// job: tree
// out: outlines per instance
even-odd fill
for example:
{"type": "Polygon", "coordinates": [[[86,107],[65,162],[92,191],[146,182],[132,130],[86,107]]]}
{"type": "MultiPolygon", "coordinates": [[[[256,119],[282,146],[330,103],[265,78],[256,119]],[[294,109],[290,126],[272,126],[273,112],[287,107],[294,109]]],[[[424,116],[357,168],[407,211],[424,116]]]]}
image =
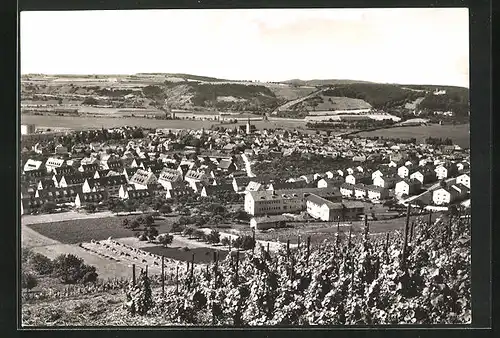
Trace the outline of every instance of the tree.
{"type": "Polygon", "coordinates": [[[80,282],[84,283],[91,282],[95,282],[97,278],[96,268],[94,266],[86,265],[82,259],[78,257],[71,254],[67,254],[58,256],[54,261],[54,275],[60,279],[62,283],[69,284],[74,284],[80,282]]]}
{"type": "Polygon", "coordinates": [[[52,273],[54,269],[54,265],[52,260],[45,256],[38,253],[34,253],[30,256],[29,261],[30,264],[38,275],[48,275],[52,273]]]}
{"type": "Polygon", "coordinates": [[[174,222],[172,225],[171,231],[175,233],[182,232],[184,229],[186,227],[177,222],[174,222]]]}
{"type": "Polygon", "coordinates": [[[230,237],[222,237],[222,240],[221,238],[220,243],[224,246],[229,246],[231,242],[229,238],[230,237]]]}
{"type": "Polygon", "coordinates": [[[208,243],[216,244],[220,242],[220,234],[216,229],[212,229],[212,230],[209,235],[206,236],[206,239],[208,243]]]}
{"type": "Polygon", "coordinates": [[[172,212],[172,209],[170,205],[168,204],[164,204],[159,208],[159,212],[163,214],[168,214],[172,212]]]}
{"type": "Polygon", "coordinates": [[[33,274],[26,272],[22,272],[21,280],[21,284],[22,288],[31,289],[38,285],[38,282],[36,278],[33,274]]]}
{"type": "Polygon", "coordinates": [[[154,227],[149,226],[151,227],[146,227],[143,233],[149,240],[154,240],[158,234],[158,230],[154,227]]]}
{"type": "Polygon", "coordinates": [[[140,227],[140,224],[137,219],[133,221],[130,223],[130,227],[133,231],[134,230],[140,227]]]}
{"type": "Polygon", "coordinates": [[[95,212],[97,208],[96,204],[92,203],[88,203],[90,204],[86,204],[84,208],[90,213],[94,213],[95,212]]]}
{"type": "Polygon", "coordinates": [[[146,227],[149,227],[153,225],[154,223],[154,217],[151,215],[147,215],[145,219],[145,220],[146,227]]]}
{"type": "Polygon", "coordinates": [[[251,249],[255,247],[255,242],[252,236],[245,235],[241,237],[239,237],[233,241],[233,243],[234,247],[244,249],[242,250],[247,250],[251,249]]]}
{"type": "Polygon", "coordinates": [[[122,220],[122,226],[126,228],[128,228],[131,224],[128,218],[126,218],[122,220]]]}
{"type": "Polygon", "coordinates": [[[139,210],[143,213],[145,213],[148,209],[149,211],[149,206],[147,204],[143,203],[139,206],[139,210]]]}
{"type": "Polygon", "coordinates": [[[190,227],[186,227],[182,232],[183,235],[188,236],[192,236],[194,232],[194,228],[190,227]]]}
{"type": "Polygon", "coordinates": [[[57,206],[54,202],[50,201],[48,201],[43,204],[41,208],[41,212],[50,213],[51,213],[55,210],[57,206]]]}
{"type": "Polygon", "coordinates": [[[162,246],[166,247],[172,243],[173,239],[173,235],[166,233],[165,234],[161,234],[156,237],[156,239],[162,246]]]}

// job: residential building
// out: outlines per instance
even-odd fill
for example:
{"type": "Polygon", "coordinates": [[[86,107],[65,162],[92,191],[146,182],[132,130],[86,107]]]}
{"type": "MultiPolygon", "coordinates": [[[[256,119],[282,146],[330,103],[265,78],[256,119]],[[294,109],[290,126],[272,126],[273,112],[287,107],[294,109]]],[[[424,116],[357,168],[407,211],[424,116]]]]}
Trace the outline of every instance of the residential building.
{"type": "Polygon", "coordinates": [[[343,183],[340,187],[340,191],[341,195],[347,198],[351,198],[353,197],[355,192],[354,189],[355,185],[353,184],[347,183],[343,183]]]}
{"type": "Polygon", "coordinates": [[[154,173],[146,171],[147,170],[142,169],[138,169],[132,177],[130,178],[129,183],[134,185],[137,191],[138,190],[143,190],[147,189],[152,185],[156,185],[157,183],[157,179],[154,173]]]}
{"type": "Polygon", "coordinates": [[[263,217],[255,217],[251,218],[250,223],[250,227],[257,230],[266,230],[272,228],[281,228],[286,227],[286,223],[287,221],[286,217],[279,215],[267,215],[263,217]]]}
{"type": "Polygon", "coordinates": [[[50,157],[45,164],[46,169],[47,173],[51,173],[55,168],[59,168],[65,165],[65,160],[63,159],[52,157],[50,157]]]}
{"type": "Polygon", "coordinates": [[[340,202],[332,202],[314,194],[310,194],[306,199],[306,206],[308,214],[312,217],[324,221],[331,221],[338,220],[342,219],[344,205],[340,202]]]}
{"type": "Polygon", "coordinates": [[[74,203],[76,207],[81,207],[86,205],[87,204],[94,204],[102,202],[106,200],[108,196],[106,192],[104,191],[99,191],[101,192],[96,192],[84,193],[82,192],[77,194],[75,198],[74,203]]]}
{"type": "Polygon", "coordinates": [[[178,182],[183,180],[182,173],[177,170],[168,168],[164,168],[160,174],[159,173],[158,183],[162,185],[165,189],[171,189],[172,187],[172,183],[174,182],[178,182]]]}
{"type": "Polygon", "coordinates": [[[395,194],[399,196],[407,195],[408,196],[413,195],[419,192],[421,188],[421,182],[415,179],[409,180],[411,179],[403,179],[396,184],[395,189],[395,194]]]}
{"type": "Polygon", "coordinates": [[[456,179],[456,183],[458,184],[462,184],[468,188],[469,190],[470,188],[470,176],[468,174],[464,173],[465,174],[459,175],[456,179]]]}
{"type": "Polygon", "coordinates": [[[127,184],[127,181],[124,175],[114,176],[86,179],[82,187],[82,192],[85,193],[103,191],[107,191],[109,196],[118,196],[120,187],[127,184]]]}
{"type": "Polygon", "coordinates": [[[30,159],[28,159],[23,168],[24,173],[25,172],[35,170],[39,170],[42,166],[43,162],[41,161],[34,160],[30,159]]]}
{"type": "Polygon", "coordinates": [[[373,185],[388,189],[390,189],[394,188],[396,184],[401,178],[397,176],[393,176],[381,177],[380,176],[373,179],[373,185]]]}

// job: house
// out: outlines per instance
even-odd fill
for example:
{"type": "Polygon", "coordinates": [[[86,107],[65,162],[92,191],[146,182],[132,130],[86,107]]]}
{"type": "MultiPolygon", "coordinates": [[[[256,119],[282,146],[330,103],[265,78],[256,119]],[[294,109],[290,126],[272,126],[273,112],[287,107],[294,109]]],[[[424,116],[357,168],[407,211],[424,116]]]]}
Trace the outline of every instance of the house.
{"type": "Polygon", "coordinates": [[[265,215],[267,216],[259,217],[253,217],[250,221],[250,227],[257,230],[266,230],[272,228],[281,228],[286,227],[286,221],[287,221],[286,217],[279,215],[265,215]]]}
{"type": "Polygon", "coordinates": [[[125,189],[120,197],[121,198],[126,200],[129,199],[142,199],[150,197],[154,196],[153,195],[152,191],[151,191],[147,189],[135,190],[131,190],[125,189]]]}
{"type": "Polygon", "coordinates": [[[37,170],[32,170],[26,171],[22,173],[21,178],[22,180],[32,182],[32,181],[43,177],[46,175],[46,170],[43,168],[41,168],[37,170]]]}
{"type": "Polygon", "coordinates": [[[400,166],[397,170],[397,175],[401,177],[402,178],[407,178],[410,174],[412,169],[411,166],[403,165],[404,166],[400,166]]]}
{"type": "Polygon", "coordinates": [[[47,173],[51,173],[55,168],[59,168],[65,165],[65,160],[63,159],[52,157],[50,157],[45,164],[46,169],[47,173]]]}
{"type": "Polygon", "coordinates": [[[138,168],[124,168],[122,172],[120,173],[122,174],[126,177],[129,182],[130,182],[130,180],[136,172],[137,172],[138,168]]]}
{"type": "Polygon", "coordinates": [[[388,189],[390,189],[394,188],[396,184],[401,178],[397,176],[389,176],[385,177],[376,177],[373,181],[373,185],[388,189]]]}
{"type": "Polygon", "coordinates": [[[348,168],[344,171],[346,171],[347,175],[353,175],[355,171],[353,168],[348,168]]]}
{"type": "Polygon", "coordinates": [[[98,159],[93,156],[89,156],[91,157],[86,157],[81,160],[80,163],[82,165],[97,164],[95,163],[99,164],[101,162],[98,159]]]}
{"type": "Polygon", "coordinates": [[[302,181],[290,182],[272,182],[268,184],[267,190],[283,190],[298,189],[310,187],[313,187],[306,182],[306,181],[300,180],[302,181]]]}
{"type": "Polygon", "coordinates": [[[354,189],[354,184],[347,183],[343,183],[340,187],[340,194],[345,197],[349,198],[353,197],[355,192],[354,189]]]}
{"type": "Polygon", "coordinates": [[[173,183],[172,188],[167,190],[165,198],[169,199],[178,198],[184,196],[193,194],[193,190],[184,184],[184,182],[177,182],[173,183]]]}
{"type": "Polygon", "coordinates": [[[253,178],[249,177],[242,176],[240,177],[234,177],[232,182],[234,191],[236,192],[240,192],[245,190],[245,189],[253,178]]]}
{"type": "Polygon", "coordinates": [[[438,179],[439,180],[451,177],[453,177],[454,174],[458,173],[458,169],[457,169],[456,165],[450,163],[447,163],[439,165],[435,168],[435,172],[438,179]]]}
{"type": "Polygon", "coordinates": [[[73,202],[78,193],[82,192],[81,186],[74,186],[76,187],[57,188],[53,187],[41,190],[36,190],[34,197],[37,198],[48,198],[52,201],[58,204],[65,203],[69,203],[73,202]]]}
{"type": "Polygon", "coordinates": [[[306,197],[313,193],[328,200],[335,202],[342,200],[338,190],[327,188],[303,188],[305,189],[287,190],[272,190],[250,191],[245,196],[245,211],[251,215],[278,214],[294,212],[298,212],[306,209],[306,197]]]}
{"type": "Polygon", "coordinates": [[[92,172],[87,172],[87,175],[84,175],[81,173],[70,175],[63,175],[59,181],[57,186],[61,188],[66,187],[79,185],[83,185],[83,184],[87,178],[91,178],[93,177],[92,172]]]}
{"type": "Polygon", "coordinates": [[[59,144],[60,145],[55,146],[55,154],[64,154],[68,153],[68,148],[63,146],[59,144]]]}
{"type": "Polygon", "coordinates": [[[86,179],[82,187],[82,192],[85,193],[103,191],[107,191],[109,196],[118,196],[120,187],[127,184],[127,181],[124,175],[118,176],[111,176],[107,177],[95,178],[86,179]]]}
{"type": "Polygon", "coordinates": [[[231,173],[237,170],[237,168],[232,159],[222,159],[219,163],[217,167],[217,170],[222,170],[222,171],[231,173]]]}
{"type": "Polygon", "coordinates": [[[112,171],[109,169],[103,169],[101,170],[96,170],[94,174],[93,178],[97,179],[98,178],[109,176],[108,174],[112,171]]]}
{"type": "Polygon", "coordinates": [[[410,179],[415,179],[419,181],[423,184],[425,184],[436,181],[437,179],[436,174],[433,170],[429,170],[421,169],[416,171],[409,176],[410,179]]]}
{"type": "Polygon", "coordinates": [[[315,181],[314,175],[303,175],[299,177],[302,178],[306,183],[310,183],[314,182],[314,179],[315,181]]]}
{"type": "Polygon", "coordinates": [[[99,163],[93,163],[91,164],[81,164],[79,168],[78,169],[79,172],[95,172],[100,169],[100,167],[99,163]]]}
{"type": "Polygon", "coordinates": [[[39,179],[36,185],[36,189],[39,190],[47,189],[49,188],[53,188],[56,186],[54,180],[50,179],[39,179]]]}
{"type": "Polygon", "coordinates": [[[201,196],[204,197],[217,196],[218,194],[225,193],[233,193],[234,195],[234,190],[232,185],[231,183],[229,184],[209,185],[202,187],[201,192],[201,196]]]}
{"type": "Polygon", "coordinates": [[[118,197],[122,199],[125,199],[127,191],[134,190],[135,190],[135,186],[133,185],[128,184],[125,184],[121,185],[118,191],[118,197]]]}
{"type": "Polygon", "coordinates": [[[340,187],[342,184],[343,183],[343,179],[339,177],[335,178],[329,179],[328,178],[324,178],[318,181],[317,186],[319,188],[336,187],[340,187]]]}
{"type": "Polygon", "coordinates": [[[460,162],[456,164],[458,172],[462,172],[469,169],[470,168],[470,164],[467,162],[460,162]]]}
{"type": "Polygon", "coordinates": [[[192,189],[196,191],[198,188],[196,185],[196,183],[208,184],[209,180],[209,177],[203,172],[198,171],[194,170],[189,170],[186,174],[184,178],[185,181],[190,185],[192,189]]]}
{"type": "Polygon", "coordinates": [[[52,173],[55,175],[63,176],[66,175],[72,175],[77,173],[77,172],[74,167],[65,165],[58,168],[53,169],[52,173]]]}
{"type": "Polygon", "coordinates": [[[255,181],[250,181],[245,189],[245,191],[254,191],[265,190],[267,184],[259,182],[255,181]]]}
{"type": "Polygon", "coordinates": [[[367,198],[371,200],[379,200],[386,199],[390,196],[389,195],[388,189],[382,187],[371,185],[367,185],[369,186],[365,186],[367,193],[367,198]]]}
{"type": "Polygon", "coordinates": [[[358,201],[346,201],[342,203],[343,205],[343,220],[353,220],[359,218],[359,216],[364,214],[364,205],[362,202],[358,201]]]}
{"type": "Polygon", "coordinates": [[[141,169],[138,169],[133,176],[129,179],[129,184],[133,184],[137,190],[141,190],[148,189],[149,186],[158,184],[157,183],[157,179],[154,173],[141,169]]]}
{"type": "Polygon", "coordinates": [[[366,156],[364,155],[355,155],[357,156],[353,156],[352,159],[353,162],[365,162],[366,160],[366,156]]]}
{"type": "Polygon", "coordinates": [[[399,196],[407,195],[408,196],[415,194],[419,192],[421,188],[421,182],[415,179],[409,180],[411,179],[403,179],[396,184],[395,189],[395,194],[399,196]]]}
{"type": "Polygon", "coordinates": [[[114,170],[117,171],[121,170],[124,166],[123,162],[122,161],[118,159],[119,160],[110,160],[101,163],[101,167],[104,169],[114,170]]]}
{"type": "Polygon", "coordinates": [[[464,173],[465,174],[459,175],[456,179],[456,183],[458,184],[462,184],[469,189],[470,189],[470,176],[468,174],[464,173]]]}
{"type": "Polygon", "coordinates": [[[389,168],[397,168],[398,166],[397,162],[391,160],[388,165],[389,168]]]}
{"type": "Polygon", "coordinates": [[[367,197],[367,191],[364,184],[358,184],[354,185],[354,197],[358,199],[363,199],[367,197]]]}
{"type": "Polygon", "coordinates": [[[99,203],[105,201],[108,197],[106,192],[104,191],[99,191],[101,192],[79,193],[77,194],[75,198],[74,203],[76,207],[81,207],[86,205],[89,204],[99,203]]]}
{"type": "Polygon", "coordinates": [[[164,189],[171,189],[172,187],[172,183],[174,182],[178,182],[183,180],[182,173],[177,170],[169,168],[164,168],[159,175],[158,182],[158,183],[162,185],[164,189]]]}
{"type": "Polygon", "coordinates": [[[467,188],[463,185],[459,186],[457,185],[453,185],[450,187],[442,187],[433,191],[432,200],[435,205],[444,205],[452,203],[464,197],[467,193],[467,188]]]}
{"type": "Polygon", "coordinates": [[[332,221],[341,219],[343,212],[343,204],[339,202],[332,202],[314,194],[310,194],[306,199],[306,206],[308,214],[312,217],[324,221],[332,221]]]}
{"type": "Polygon", "coordinates": [[[24,173],[25,172],[35,170],[39,170],[42,166],[43,162],[41,161],[34,160],[30,159],[28,159],[23,168],[24,173]]]}
{"type": "Polygon", "coordinates": [[[353,184],[357,184],[362,183],[367,184],[371,182],[371,180],[370,176],[365,176],[364,174],[360,174],[354,173],[356,174],[350,174],[345,177],[345,183],[353,184]]]}
{"type": "Polygon", "coordinates": [[[22,198],[21,201],[21,215],[31,214],[30,213],[35,209],[40,208],[43,204],[54,201],[50,198],[33,198],[29,197],[27,198],[22,198]]]}

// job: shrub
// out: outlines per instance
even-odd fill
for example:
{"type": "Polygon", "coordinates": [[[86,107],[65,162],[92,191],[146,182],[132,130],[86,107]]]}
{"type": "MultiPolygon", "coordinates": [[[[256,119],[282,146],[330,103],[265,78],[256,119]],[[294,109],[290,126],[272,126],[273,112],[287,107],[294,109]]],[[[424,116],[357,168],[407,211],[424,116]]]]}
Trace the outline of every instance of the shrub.
{"type": "Polygon", "coordinates": [[[135,220],[130,223],[130,228],[133,230],[138,229],[136,228],[140,227],[140,223],[137,221],[139,220],[135,220]]]}
{"type": "Polygon", "coordinates": [[[126,218],[122,220],[122,225],[123,227],[128,228],[130,226],[130,222],[128,218],[126,218]]]}
{"type": "Polygon", "coordinates": [[[182,225],[177,222],[174,222],[172,225],[172,232],[176,233],[181,232],[185,229],[185,226],[182,225]]]}
{"type": "Polygon", "coordinates": [[[41,212],[47,213],[51,213],[52,212],[56,209],[57,205],[53,202],[49,202],[51,201],[44,203],[41,208],[41,212]]]}
{"type": "Polygon", "coordinates": [[[161,206],[159,210],[161,214],[167,214],[172,212],[172,209],[170,205],[166,204],[165,204],[161,206]]]}
{"type": "Polygon", "coordinates": [[[233,241],[233,243],[234,247],[239,248],[243,250],[248,250],[254,248],[255,244],[255,242],[252,236],[244,235],[246,236],[239,237],[233,241]]]}
{"type": "Polygon", "coordinates": [[[221,244],[225,246],[229,246],[230,245],[230,241],[229,237],[223,237],[220,241],[221,244]]]}
{"type": "Polygon", "coordinates": [[[148,215],[147,217],[146,215],[145,222],[146,226],[152,226],[150,225],[154,224],[154,217],[152,215],[148,215]]]}
{"type": "Polygon", "coordinates": [[[172,243],[173,239],[173,235],[167,233],[165,234],[161,234],[156,237],[156,239],[159,243],[165,247],[172,243]]]}
{"type": "Polygon", "coordinates": [[[219,243],[220,239],[220,234],[217,230],[213,229],[210,234],[206,236],[206,239],[208,243],[210,243],[214,244],[219,243]]]}
{"type": "Polygon", "coordinates": [[[52,260],[45,256],[37,253],[33,253],[29,259],[29,263],[33,268],[36,273],[40,275],[48,275],[52,273],[54,269],[54,264],[52,260]]]}
{"type": "Polygon", "coordinates": [[[183,235],[189,236],[193,235],[194,231],[195,230],[191,227],[187,227],[182,231],[183,235]]]}
{"type": "Polygon", "coordinates": [[[194,230],[193,235],[195,237],[203,240],[205,237],[205,233],[203,231],[199,230],[194,230]]]}
{"type": "Polygon", "coordinates": [[[38,282],[36,278],[33,274],[25,272],[22,272],[21,280],[21,284],[22,288],[31,289],[37,286],[38,282]]]}
{"type": "Polygon", "coordinates": [[[58,256],[54,261],[54,275],[60,279],[62,283],[69,284],[73,284],[81,282],[85,283],[88,282],[95,281],[97,278],[96,267],[84,264],[83,259],[71,254],[67,254],[58,256]]]}
{"type": "Polygon", "coordinates": [[[147,240],[147,236],[143,233],[144,234],[140,234],[138,238],[140,242],[141,241],[145,241],[147,240]]]}

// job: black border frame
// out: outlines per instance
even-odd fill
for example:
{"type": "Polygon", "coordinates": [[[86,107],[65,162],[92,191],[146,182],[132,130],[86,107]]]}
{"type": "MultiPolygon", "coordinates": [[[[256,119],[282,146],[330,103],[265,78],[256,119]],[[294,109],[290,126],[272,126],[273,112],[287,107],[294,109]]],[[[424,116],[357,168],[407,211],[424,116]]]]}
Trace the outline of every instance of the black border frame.
{"type": "MultiPolygon", "coordinates": [[[[315,7],[336,8],[349,7],[353,8],[374,7],[469,7],[470,27],[470,97],[472,114],[476,117],[471,122],[471,159],[473,163],[471,173],[476,186],[471,195],[475,196],[472,203],[473,223],[480,224],[472,228],[472,265],[473,323],[468,330],[451,329],[447,326],[435,326],[431,328],[417,327],[392,327],[372,328],[368,331],[362,328],[334,328],[332,333],[367,334],[385,335],[416,334],[422,329],[438,329],[432,333],[439,334],[444,331],[452,330],[453,336],[468,334],[481,335],[488,331],[480,329],[492,327],[492,285],[491,252],[492,158],[491,63],[492,59],[491,38],[491,2],[487,0],[429,0],[425,1],[409,0],[399,4],[394,1],[341,0],[331,4],[323,0],[301,1],[219,1],[195,0],[185,1],[179,0],[171,1],[167,4],[160,0],[123,0],[119,1],[79,0],[66,1],[62,0],[43,1],[39,0],[24,0],[14,5],[14,14],[12,22],[16,25],[9,44],[15,47],[13,56],[14,68],[10,68],[11,73],[3,77],[9,87],[1,93],[6,96],[4,102],[12,102],[12,96],[17,97],[13,111],[17,113],[19,80],[17,69],[19,58],[18,47],[19,11],[25,10],[145,9],[176,8],[203,9],[214,8],[310,8],[315,7]],[[14,81],[6,79],[13,75],[14,81]]],[[[3,176],[13,178],[5,182],[17,192],[14,200],[7,198],[11,215],[16,222],[16,228],[8,224],[8,230],[16,229],[14,236],[1,236],[4,238],[16,238],[17,242],[8,241],[0,247],[4,251],[4,257],[10,258],[14,249],[19,257],[19,218],[18,165],[19,127],[18,114],[14,113],[15,129],[7,127],[1,135],[8,138],[1,145],[4,154],[13,149],[15,165],[3,166],[1,170],[16,168],[15,177],[8,173],[3,176]],[[13,141],[16,147],[11,147],[13,141]]],[[[0,318],[2,325],[10,316],[18,329],[19,299],[14,299],[10,303],[11,295],[17,295],[17,277],[14,284],[14,293],[7,293],[0,302],[0,309],[4,312],[0,318]],[[17,318],[11,317],[15,313],[17,318]]],[[[182,328],[181,334],[214,333],[221,336],[231,330],[204,327],[199,329],[182,328]]],[[[296,334],[300,331],[286,329],[252,328],[245,331],[266,334],[296,334]]],[[[109,336],[107,330],[112,329],[114,336],[121,332],[125,333],[135,328],[126,329],[109,327],[110,328],[97,328],[109,336]]],[[[315,335],[329,332],[323,328],[307,328],[308,334],[315,335]]],[[[63,333],[65,329],[51,328],[50,335],[63,333]]],[[[18,262],[17,262],[9,276],[17,276],[18,262]]],[[[140,328],[142,334],[154,331],[154,328],[140,328]]],[[[87,334],[79,328],[70,335],[87,334]]],[[[37,330],[37,334],[47,334],[47,330],[41,331],[37,330]]],[[[2,267],[8,266],[10,262],[2,263],[2,267]]],[[[22,329],[23,333],[31,330],[22,329]]]]}

